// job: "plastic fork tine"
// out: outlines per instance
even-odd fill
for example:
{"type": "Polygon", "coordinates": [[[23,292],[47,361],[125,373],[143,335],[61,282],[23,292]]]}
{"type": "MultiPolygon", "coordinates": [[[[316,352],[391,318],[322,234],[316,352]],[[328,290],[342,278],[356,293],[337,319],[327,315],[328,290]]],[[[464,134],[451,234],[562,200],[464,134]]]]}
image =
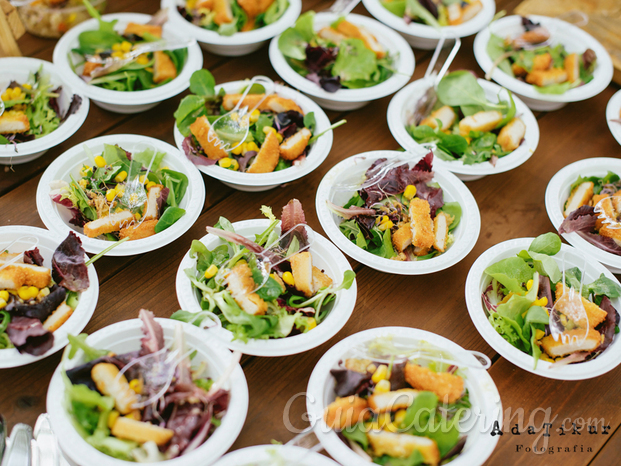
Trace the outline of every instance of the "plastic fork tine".
{"type": "Polygon", "coordinates": [[[436,78],[435,84],[436,86],[445,74],[455,57],[459,50],[461,46],[461,39],[456,37],[454,46],[449,54],[436,78]]]}
{"type": "Polygon", "coordinates": [[[445,37],[443,33],[439,40],[433,55],[427,68],[424,78],[428,78],[434,70],[437,61],[445,42],[445,37]]]}

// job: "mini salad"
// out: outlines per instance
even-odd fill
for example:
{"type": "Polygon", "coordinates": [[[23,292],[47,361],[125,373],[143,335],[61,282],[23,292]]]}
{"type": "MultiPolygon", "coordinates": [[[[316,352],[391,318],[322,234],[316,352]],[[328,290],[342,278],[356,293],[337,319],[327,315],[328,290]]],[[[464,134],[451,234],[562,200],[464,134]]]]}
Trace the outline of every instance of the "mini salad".
{"type": "Polygon", "coordinates": [[[418,261],[432,258],[447,251],[455,240],[451,232],[459,225],[462,212],[461,206],[456,202],[445,202],[442,188],[432,180],[434,175],[432,169],[433,153],[431,151],[412,168],[405,162],[396,162],[383,158],[376,160],[366,172],[360,188],[344,206],[340,207],[327,200],[328,207],[337,215],[344,219],[338,227],[344,235],[359,247],[375,255],[388,259],[404,261],[418,261]]]}
{"type": "Polygon", "coordinates": [[[569,53],[562,44],[553,45],[550,31],[540,24],[532,21],[528,18],[522,17],[524,32],[516,38],[504,38],[491,33],[487,48],[487,52],[494,63],[493,69],[497,67],[510,76],[532,85],[538,92],[546,94],[562,94],[571,89],[592,81],[597,59],[595,52],[591,49],[587,49],[582,53],[569,53]]]}
{"type": "Polygon", "coordinates": [[[215,92],[215,80],[209,71],[203,69],[193,73],[190,82],[190,89],[193,94],[184,97],[174,115],[178,129],[185,138],[182,147],[187,157],[197,165],[216,165],[225,169],[249,173],[268,173],[282,170],[301,163],[305,160],[314,141],[330,130],[346,122],[342,120],[319,134],[315,134],[316,124],[314,112],[305,113],[293,100],[281,97],[276,94],[265,95],[265,90],[261,84],[253,86],[242,102],[242,106],[247,106],[250,113],[242,117],[250,129],[242,144],[228,151],[211,126],[217,119],[231,111],[242,99],[245,87],[240,88],[238,92],[229,94],[222,87],[219,92],[215,92]]]}
{"type": "Polygon", "coordinates": [[[44,266],[44,260],[37,247],[22,253],[10,253],[4,250],[0,255],[0,349],[15,348],[21,353],[39,356],[44,354],[54,346],[54,334],[72,315],[78,304],[80,293],[90,287],[87,266],[84,260],[85,254],[80,239],[71,231],[55,251],[49,268],[44,266]]]}
{"type": "Polygon", "coordinates": [[[284,31],[278,40],[278,47],[290,66],[298,73],[318,85],[327,92],[335,92],[342,88],[355,89],[371,87],[386,81],[395,71],[393,66],[395,57],[380,44],[370,31],[361,26],[349,22],[345,17],[341,17],[328,27],[324,27],[316,32],[314,28],[315,12],[310,11],[301,15],[294,26],[284,31]]]}
{"type": "Polygon", "coordinates": [[[440,362],[446,356],[443,351],[429,344],[407,350],[395,347],[390,338],[382,337],[369,342],[364,350],[360,351],[364,356],[346,358],[330,371],[335,381],[334,394],[336,398],[325,410],[324,420],[328,426],[336,431],[341,439],[367,461],[384,465],[433,465],[449,463],[461,453],[467,437],[461,434],[459,428],[460,419],[470,408],[469,394],[464,383],[464,369],[451,364],[440,362]]]}
{"type": "Polygon", "coordinates": [[[498,261],[485,269],[486,278],[488,285],[481,297],[491,325],[505,340],[518,349],[534,357],[535,368],[539,359],[562,365],[587,361],[596,357],[608,348],[618,331],[619,315],[610,300],[621,297],[621,287],[603,274],[591,284],[582,283],[582,272],[577,266],[561,271],[554,256],[561,250],[561,240],[557,234],[547,233],[534,239],[528,250],[523,250],[515,256],[498,261]],[[554,329],[559,329],[560,333],[556,335],[554,329]]]}
{"type": "Polygon", "coordinates": [[[79,46],[71,50],[81,58],[75,63],[70,55],[69,60],[71,68],[88,83],[105,89],[124,92],[148,90],[168,83],[177,77],[185,65],[188,53],[187,48],[183,48],[169,51],[159,51],[144,53],[134,58],[129,54],[134,48],[147,43],[162,40],[163,25],[167,20],[166,12],[160,12],[153,16],[151,21],[145,24],[129,22],[122,33],[116,32],[115,27],[118,20],[104,21],[98,11],[85,0],[86,5],[92,17],[98,19],[99,29],[83,31],[78,37],[79,46]]]}
{"type": "Polygon", "coordinates": [[[182,17],[193,24],[208,30],[214,31],[221,35],[229,36],[239,32],[245,32],[261,28],[274,23],[281,18],[289,6],[288,0],[186,0],[183,6],[177,6],[178,10],[182,17]]]}
{"type": "Polygon", "coordinates": [[[621,216],[621,180],[618,174],[609,172],[603,177],[592,176],[588,177],[579,177],[571,186],[571,193],[564,205],[563,216],[565,217],[559,229],[560,234],[575,232],[587,241],[601,249],[612,254],[621,255],[621,225],[618,220],[621,216]]]}
{"type": "Polygon", "coordinates": [[[8,86],[0,95],[6,109],[0,116],[0,145],[22,143],[43,137],[55,131],[68,117],[76,112],[80,107],[82,100],[79,95],[72,95],[71,102],[68,108],[63,112],[60,108],[61,97],[63,92],[62,86],[54,87],[50,80],[49,74],[44,73],[42,65],[38,71],[30,75],[27,81],[20,83],[16,81],[11,81],[8,86]]]}
{"type": "Polygon", "coordinates": [[[510,103],[500,99],[495,103],[487,99],[484,90],[470,71],[455,71],[445,76],[439,83],[435,94],[426,93],[417,103],[406,130],[418,144],[435,144],[434,154],[443,160],[451,161],[460,160],[467,166],[488,161],[494,166],[498,159],[507,155],[516,150],[523,141],[526,130],[525,124],[516,114],[516,106],[509,90],[510,103]]]}
{"type": "Polygon", "coordinates": [[[78,350],[82,350],[85,363],[62,372],[65,385],[65,406],[77,431],[91,446],[108,455],[122,460],[141,462],[157,462],[182,456],[194,450],[204,443],[220,425],[227,410],[230,398],[230,392],[222,388],[225,380],[214,380],[204,376],[205,364],[195,367],[191,366],[191,351],[186,348],[182,328],[175,329],[174,341],[170,347],[165,346],[163,330],[150,311],[142,309],[139,314],[144,336],[140,341],[140,350],[121,354],[114,354],[106,349],[94,348],[86,343],[86,334],[69,337],[68,358],[72,359],[78,350]]]}
{"type": "Polygon", "coordinates": [[[93,165],[82,165],[80,172],[81,178],[76,181],[70,174],[71,182],[60,180],[50,183],[50,197],[52,201],[70,210],[72,217],[68,222],[82,229],[87,237],[114,241],[143,239],[164,231],[185,215],[185,210],[179,206],[185,195],[188,185],[188,179],[186,175],[161,164],[166,153],[147,149],[133,154],[116,145],[104,144],[104,151],[95,157],[88,147],[84,146],[85,150],[93,160],[93,165]]]}
{"type": "Polygon", "coordinates": [[[196,259],[196,267],[184,270],[198,293],[203,312],[195,313],[181,310],[173,314],[172,318],[199,326],[214,318],[237,339],[247,342],[250,339],[282,338],[308,332],[324,321],[331,311],[336,294],[340,289],[349,289],[355,278],[355,272],[345,271],[341,285],[336,285],[333,279],[313,264],[312,249],[312,231],[307,227],[301,204],[297,199],[292,199],[282,210],[281,221],[276,218],[269,207],[263,206],[261,211],[272,223],[252,240],[235,233],[233,225],[225,218],[221,216],[215,227],[206,230],[227,242],[209,251],[201,241],[193,241],[189,256],[196,259]]]}
{"type": "Polygon", "coordinates": [[[456,26],[464,23],[472,19],[483,9],[483,5],[480,0],[380,0],[381,5],[395,15],[404,19],[406,23],[415,22],[435,27],[452,26],[456,26]]]}

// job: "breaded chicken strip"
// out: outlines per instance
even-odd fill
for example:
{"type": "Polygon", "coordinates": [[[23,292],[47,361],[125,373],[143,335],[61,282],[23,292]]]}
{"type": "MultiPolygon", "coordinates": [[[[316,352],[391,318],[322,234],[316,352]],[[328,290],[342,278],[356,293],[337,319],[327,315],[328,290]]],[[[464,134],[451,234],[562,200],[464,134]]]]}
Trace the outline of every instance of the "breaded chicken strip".
{"type": "Polygon", "coordinates": [[[592,351],[598,348],[601,343],[601,336],[596,330],[589,328],[588,332],[584,329],[578,328],[570,331],[562,332],[557,342],[551,334],[541,339],[541,345],[543,350],[552,358],[568,355],[578,351],[592,351]]]}
{"type": "Polygon", "coordinates": [[[239,306],[247,313],[251,315],[263,315],[267,310],[267,303],[255,293],[252,291],[256,288],[256,284],[252,276],[252,272],[249,266],[245,261],[241,261],[234,266],[225,278],[225,282],[232,296],[239,306]]]}
{"type": "Polygon", "coordinates": [[[30,123],[26,114],[20,111],[12,110],[6,110],[0,117],[0,134],[24,133],[30,130],[30,123]]]}
{"type": "Polygon", "coordinates": [[[159,83],[164,81],[168,79],[173,79],[177,77],[177,70],[172,60],[165,52],[161,51],[155,51],[154,54],[153,79],[154,83],[159,83]]]}
{"type": "Polygon", "coordinates": [[[237,2],[241,8],[245,11],[250,18],[254,18],[258,15],[265,12],[270,5],[275,1],[273,0],[237,0],[237,2]]]}
{"type": "Polygon", "coordinates": [[[304,251],[291,256],[290,261],[293,278],[294,278],[295,288],[309,298],[314,294],[313,281],[313,272],[312,257],[310,252],[304,251]]]}
{"type": "Polygon", "coordinates": [[[266,137],[259,151],[259,152],[250,166],[247,170],[248,173],[269,173],[273,172],[277,165],[280,158],[279,143],[275,132],[270,132],[266,137]]]}
{"type": "Polygon", "coordinates": [[[457,117],[455,112],[452,107],[448,106],[444,106],[434,111],[427,117],[423,119],[420,123],[420,125],[428,126],[432,128],[437,128],[438,124],[436,120],[440,120],[442,124],[443,131],[452,127],[457,117]]]}
{"type": "Polygon", "coordinates": [[[361,421],[368,419],[371,415],[371,411],[366,400],[357,396],[353,395],[348,397],[340,398],[329,404],[324,413],[324,420],[328,427],[339,430],[352,426],[361,421]]]}
{"type": "Polygon", "coordinates": [[[493,130],[502,120],[502,114],[498,111],[492,110],[494,111],[481,111],[466,117],[460,121],[459,126],[460,134],[465,137],[472,131],[478,131],[485,132],[493,130]]]}
{"type": "Polygon", "coordinates": [[[376,54],[377,58],[383,58],[386,54],[386,53],[383,47],[371,33],[363,27],[354,24],[346,20],[341,20],[337,26],[336,31],[350,38],[354,38],[362,40],[366,48],[370,50],[376,54]]]}
{"type": "Polygon", "coordinates": [[[521,142],[524,137],[526,131],[526,127],[521,118],[515,117],[506,125],[500,130],[497,140],[503,151],[514,151],[519,147],[521,142]]]}
{"type": "Polygon", "coordinates": [[[130,22],[126,27],[124,34],[125,36],[133,34],[141,37],[146,33],[147,33],[160,38],[162,37],[162,26],[142,24],[130,22]]]}
{"type": "Polygon", "coordinates": [[[369,406],[375,413],[381,413],[395,411],[408,408],[420,392],[417,390],[405,388],[399,390],[383,393],[371,395],[368,399],[369,406]]]}
{"type": "Polygon", "coordinates": [[[410,223],[402,223],[399,227],[392,235],[392,242],[395,247],[399,252],[403,252],[406,248],[412,244],[412,229],[410,223]]]}
{"type": "MultiPolygon", "coordinates": [[[[556,294],[555,308],[569,319],[573,321],[580,327],[585,328],[588,320],[589,328],[595,328],[606,319],[607,313],[595,304],[582,297],[580,299],[586,313],[586,318],[581,308],[576,307],[577,299],[571,299],[570,289],[560,282],[557,283],[555,292],[556,294]]],[[[579,292],[577,289],[575,292],[577,297],[579,292]]]]}
{"type": "Polygon", "coordinates": [[[222,158],[228,157],[228,153],[222,148],[223,143],[214,132],[210,132],[210,125],[206,116],[202,116],[194,121],[189,127],[191,132],[200,144],[208,158],[215,160],[218,160],[222,158]]]}
{"type": "Polygon", "coordinates": [[[87,223],[84,226],[84,234],[90,238],[94,238],[103,234],[115,232],[134,223],[135,219],[134,215],[130,211],[126,210],[120,212],[114,213],[87,223]]]}
{"type": "Polygon", "coordinates": [[[409,458],[415,450],[419,451],[423,457],[424,463],[430,465],[434,466],[438,464],[440,460],[440,455],[439,450],[435,441],[426,437],[419,436],[403,433],[394,433],[386,431],[373,430],[366,433],[375,457],[376,456],[388,455],[397,458],[409,458]]]}
{"type": "Polygon", "coordinates": [[[280,157],[285,160],[292,161],[299,157],[304,151],[311,137],[311,133],[309,129],[303,127],[302,129],[282,142],[280,146],[280,157]]]}
{"type": "Polygon", "coordinates": [[[535,70],[529,73],[526,77],[526,83],[533,84],[542,87],[548,86],[554,84],[559,84],[567,81],[568,75],[564,69],[560,68],[554,68],[547,70],[535,70]]]}
{"type": "Polygon", "coordinates": [[[453,220],[453,217],[443,212],[439,212],[434,219],[434,234],[435,236],[433,245],[436,250],[440,252],[445,252],[447,245],[448,238],[449,232],[449,228],[453,220]]]}
{"type": "Polygon", "coordinates": [[[312,271],[312,287],[315,292],[322,288],[332,286],[333,281],[328,275],[323,272],[317,267],[313,266],[312,271]]]}
{"type": "Polygon", "coordinates": [[[119,233],[120,240],[128,236],[130,241],[135,240],[146,238],[152,236],[156,234],[155,227],[159,221],[156,219],[148,219],[129,226],[120,230],[120,235],[119,233]]]}
{"type": "MultiPolygon", "coordinates": [[[[38,288],[43,288],[51,284],[51,270],[45,267],[35,265],[16,262],[0,270],[0,289],[15,290],[25,285],[30,286],[34,286],[38,288]]],[[[0,261],[0,266],[4,265],[5,261],[0,261]]]]}
{"type": "Polygon", "coordinates": [[[428,249],[433,246],[435,238],[433,230],[433,222],[430,215],[430,206],[427,201],[417,198],[413,198],[410,202],[409,214],[410,218],[410,223],[412,234],[412,244],[417,248],[424,249],[428,249]]]}
{"type": "Polygon", "coordinates": [[[464,389],[464,380],[459,376],[447,372],[437,373],[416,364],[408,363],[405,368],[405,379],[412,387],[419,390],[430,391],[436,394],[441,402],[450,404],[453,403],[462,396],[464,389]]]}

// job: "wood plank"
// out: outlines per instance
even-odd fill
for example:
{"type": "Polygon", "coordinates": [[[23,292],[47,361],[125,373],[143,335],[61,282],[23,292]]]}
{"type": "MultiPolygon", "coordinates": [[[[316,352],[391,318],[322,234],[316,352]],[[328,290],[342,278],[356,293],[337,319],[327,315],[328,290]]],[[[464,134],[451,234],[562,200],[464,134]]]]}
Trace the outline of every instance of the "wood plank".
{"type": "Polygon", "coordinates": [[[599,451],[596,456],[590,464],[592,466],[606,466],[616,464],[621,456],[621,440],[620,429],[618,428],[611,436],[603,447],[599,451]]]}

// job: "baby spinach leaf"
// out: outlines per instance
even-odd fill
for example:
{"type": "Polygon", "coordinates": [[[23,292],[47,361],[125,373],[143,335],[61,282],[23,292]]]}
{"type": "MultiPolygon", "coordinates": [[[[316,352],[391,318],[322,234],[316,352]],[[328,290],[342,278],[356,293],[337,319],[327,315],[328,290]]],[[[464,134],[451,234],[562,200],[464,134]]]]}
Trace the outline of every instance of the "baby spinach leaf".
{"type": "Polygon", "coordinates": [[[485,269],[485,273],[495,279],[510,291],[517,292],[523,292],[522,284],[525,283],[533,277],[534,271],[521,257],[509,257],[489,266],[485,269]]]}
{"type": "Polygon", "coordinates": [[[368,438],[366,434],[366,429],[363,422],[359,422],[354,425],[350,427],[345,427],[341,432],[347,439],[359,443],[365,450],[368,448],[369,444],[368,438]]]}
{"type": "Polygon", "coordinates": [[[588,293],[599,296],[608,296],[608,298],[613,299],[621,297],[621,287],[602,273],[599,278],[592,283],[587,286],[588,293]]]}
{"type": "Polygon", "coordinates": [[[294,29],[301,35],[302,39],[306,42],[311,42],[315,36],[314,27],[315,12],[311,10],[301,15],[297,20],[295,24],[294,29]]]}
{"type": "Polygon", "coordinates": [[[453,107],[471,105],[486,107],[495,106],[490,104],[485,96],[485,92],[476,79],[470,72],[463,70],[459,70],[448,74],[438,83],[437,94],[439,100],[446,105],[453,106],[453,107]]]}
{"type": "Polygon", "coordinates": [[[173,115],[175,118],[177,126],[182,135],[187,136],[190,134],[189,126],[199,117],[205,114],[205,98],[197,95],[188,95],[183,98],[178,108],[173,115]]]}
{"type": "Polygon", "coordinates": [[[302,61],[306,59],[306,48],[307,42],[301,33],[296,28],[289,28],[283,32],[279,38],[278,43],[279,49],[284,56],[293,59],[302,61]]]}
{"type": "Polygon", "coordinates": [[[275,0],[267,9],[264,14],[263,18],[263,22],[267,25],[271,24],[277,21],[285,12],[289,6],[289,2],[286,0],[275,0]]]}
{"type": "Polygon", "coordinates": [[[574,82],[565,81],[564,83],[554,84],[542,87],[533,85],[536,91],[542,94],[549,94],[558,95],[563,94],[569,90],[579,85],[581,81],[577,80],[574,82]]]}
{"type": "Polygon", "coordinates": [[[178,207],[168,207],[160,218],[155,227],[155,232],[159,233],[170,227],[182,217],[185,215],[185,210],[178,207]]]}
{"type": "Polygon", "coordinates": [[[351,38],[341,41],[338,54],[332,69],[332,75],[340,77],[342,81],[370,80],[373,74],[378,71],[376,57],[375,53],[365,47],[363,40],[351,38]]]}
{"type": "Polygon", "coordinates": [[[462,208],[458,202],[446,202],[440,210],[441,211],[453,217],[453,220],[449,228],[449,232],[453,230],[459,225],[462,214],[462,208]]]}
{"type": "MultiPolygon", "coordinates": [[[[490,34],[490,38],[487,45],[486,50],[491,60],[495,63],[502,55],[506,53],[506,51],[503,38],[494,34],[490,34]]],[[[497,67],[510,76],[514,78],[514,74],[511,67],[511,64],[508,58],[504,58],[498,63],[497,67]]]]}
{"type": "Polygon", "coordinates": [[[552,256],[558,253],[561,249],[562,242],[560,238],[557,234],[549,232],[541,235],[534,239],[529,247],[529,252],[533,252],[547,255],[552,256]]]}
{"type": "Polygon", "coordinates": [[[195,95],[211,97],[215,95],[215,86],[216,84],[215,79],[209,71],[205,69],[200,69],[193,73],[190,79],[190,91],[195,95]]]}
{"type": "Polygon", "coordinates": [[[183,200],[185,194],[189,183],[186,175],[180,172],[168,169],[164,169],[161,171],[164,184],[169,190],[169,194],[166,202],[171,206],[178,207],[179,203],[183,200]]]}
{"type": "Polygon", "coordinates": [[[316,126],[316,121],[315,117],[314,112],[309,112],[304,115],[303,122],[305,127],[309,129],[312,133],[314,133],[316,126]]]}
{"type": "Polygon", "coordinates": [[[404,17],[406,9],[406,0],[398,0],[390,1],[386,1],[381,1],[382,6],[392,13],[400,18],[404,17]]]}

